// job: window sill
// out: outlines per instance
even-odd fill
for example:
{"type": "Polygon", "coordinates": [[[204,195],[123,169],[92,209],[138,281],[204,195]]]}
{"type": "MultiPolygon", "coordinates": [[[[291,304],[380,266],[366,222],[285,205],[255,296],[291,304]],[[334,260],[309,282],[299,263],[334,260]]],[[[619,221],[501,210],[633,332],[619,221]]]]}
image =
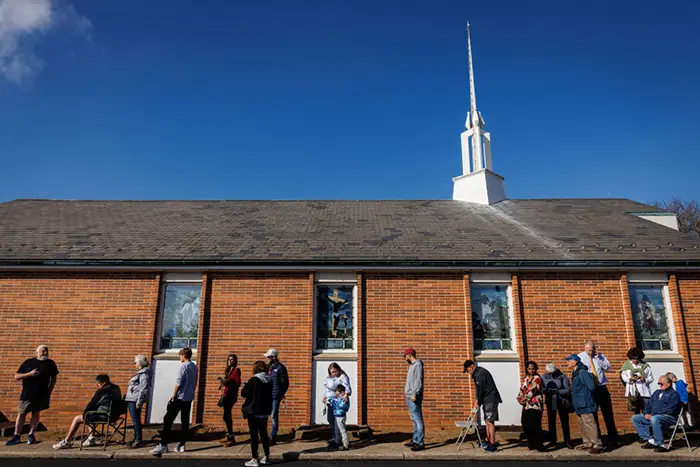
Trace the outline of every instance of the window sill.
{"type": "Polygon", "coordinates": [[[645,351],[645,362],[663,361],[680,362],[684,361],[684,358],[678,353],[674,351],[645,351]]]}
{"type": "Polygon", "coordinates": [[[481,362],[512,361],[519,362],[520,360],[519,356],[517,352],[511,351],[483,351],[475,356],[474,360],[477,362],[481,362]]]}

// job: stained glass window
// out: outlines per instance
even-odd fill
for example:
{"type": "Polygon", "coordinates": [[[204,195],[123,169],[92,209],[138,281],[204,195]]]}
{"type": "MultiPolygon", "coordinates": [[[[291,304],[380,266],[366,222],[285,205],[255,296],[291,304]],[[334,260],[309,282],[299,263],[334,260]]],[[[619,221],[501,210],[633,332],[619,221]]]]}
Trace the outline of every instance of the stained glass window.
{"type": "Polygon", "coordinates": [[[501,285],[472,284],[470,288],[474,351],[491,350],[513,350],[510,323],[509,308],[507,292],[509,286],[501,285]]]}
{"type": "Polygon", "coordinates": [[[636,345],[644,350],[672,350],[671,340],[664,298],[664,285],[630,285],[629,289],[635,335],[636,339],[636,345]]]}
{"type": "Polygon", "coordinates": [[[354,308],[354,286],[316,285],[316,350],[354,350],[354,335],[353,330],[354,308]]]}
{"type": "Polygon", "coordinates": [[[160,349],[177,349],[187,347],[194,349],[197,347],[197,342],[200,310],[201,284],[165,284],[161,325],[160,344],[160,349]]]}

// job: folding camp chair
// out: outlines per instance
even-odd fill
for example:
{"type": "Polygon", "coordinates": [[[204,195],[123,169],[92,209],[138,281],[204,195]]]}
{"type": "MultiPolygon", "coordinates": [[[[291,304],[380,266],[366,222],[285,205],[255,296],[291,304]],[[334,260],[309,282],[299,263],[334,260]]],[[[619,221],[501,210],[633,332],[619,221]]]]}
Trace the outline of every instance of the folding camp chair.
{"type": "MultiPolygon", "coordinates": [[[[455,426],[461,429],[461,430],[455,444],[457,444],[457,450],[460,450],[463,443],[468,435],[472,433],[472,429],[476,433],[479,444],[480,447],[482,443],[478,425],[478,420],[480,407],[477,403],[471,410],[468,419],[465,421],[455,421],[455,426]]],[[[474,447],[474,443],[472,440],[472,447],[474,447]]]]}
{"type": "Polygon", "coordinates": [[[127,419],[126,418],[126,405],[123,400],[118,404],[110,404],[108,411],[89,411],[84,413],[83,417],[84,421],[82,431],[80,450],[84,449],[82,444],[86,438],[85,434],[88,427],[90,429],[88,436],[98,434],[102,437],[103,443],[103,450],[106,450],[107,444],[113,440],[119,444],[125,444],[127,419]]]}
{"type": "Polygon", "coordinates": [[[681,410],[677,418],[677,420],[670,438],[666,446],[665,447],[667,450],[670,449],[675,437],[675,435],[679,427],[683,433],[683,437],[689,450],[689,451],[693,452],[691,447],[684,426],[684,411],[681,407],[681,410]]]}

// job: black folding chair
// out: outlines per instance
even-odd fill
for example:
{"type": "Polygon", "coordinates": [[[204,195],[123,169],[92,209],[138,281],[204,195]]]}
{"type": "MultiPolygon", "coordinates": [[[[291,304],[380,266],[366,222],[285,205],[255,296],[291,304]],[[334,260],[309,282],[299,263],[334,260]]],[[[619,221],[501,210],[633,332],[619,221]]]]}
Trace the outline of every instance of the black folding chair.
{"type": "Polygon", "coordinates": [[[126,426],[127,422],[126,413],[126,404],[123,399],[117,404],[110,403],[108,411],[86,411],[83,416],[84,424],[83,424],[80,450],[83,449],[83,442],[86,438],[85,434],[87,429],[90,428],[88,436],[96,434],[101,435],[103,442],[103,450],[106,450],[108,443],[114,440],[118,444],[126,444],[126,426]]]}

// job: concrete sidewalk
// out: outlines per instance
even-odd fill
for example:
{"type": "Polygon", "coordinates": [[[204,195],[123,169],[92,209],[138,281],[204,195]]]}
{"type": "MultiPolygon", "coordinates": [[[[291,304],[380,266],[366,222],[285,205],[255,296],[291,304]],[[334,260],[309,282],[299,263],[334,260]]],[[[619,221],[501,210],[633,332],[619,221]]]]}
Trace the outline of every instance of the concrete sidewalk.
{"type": "MultiPolygon", "coordinates": [[[[471,442],[466,442],[458,452],[453,440],[426,444],[426,450],[414,453],[403,446],[403,441],[384,442],[379,440],[367,441],[352,441],[350,450],[345,452],[326,452],[326,442],[319,440],[281,443],[271,448],[272,461],[317,460],[521,460],[585,460],[616,461],[628,460],[663,461],[700,461],[700,449],[696,449],[698,439],[691,438],[692,453],[682,441],[676,441],[674,450],[665,454],[643,449],[636,443],[625,445],[618,449],[595,456],[583,451],[571,450],[559,447],[555,450],[544,453],[528,450],[524,444],[515,439],[502,440],[498,452],[489,454],[478,448],[473,448],[471,442]]],[[[55,440],[48,437],[40,437],[42,443],[31,445],[23,444],[9,447],[0,445],[0,458],[94,458],[117,459],[155,459],[148,452],[156,443],[150,443],[148,447],[132,450],[120,445],[112,444],[104,452],[101,447],[84,448],[81,452],[76,443],[74,448],[60,451],[51,448],[55,440]]],[[[225,446],[216,441],[192,441],[187,444],[188,453],[167,453],[161,459],[250,459],[250,451],[247,437],[242,436],[235,446],[225,446]]]]}

